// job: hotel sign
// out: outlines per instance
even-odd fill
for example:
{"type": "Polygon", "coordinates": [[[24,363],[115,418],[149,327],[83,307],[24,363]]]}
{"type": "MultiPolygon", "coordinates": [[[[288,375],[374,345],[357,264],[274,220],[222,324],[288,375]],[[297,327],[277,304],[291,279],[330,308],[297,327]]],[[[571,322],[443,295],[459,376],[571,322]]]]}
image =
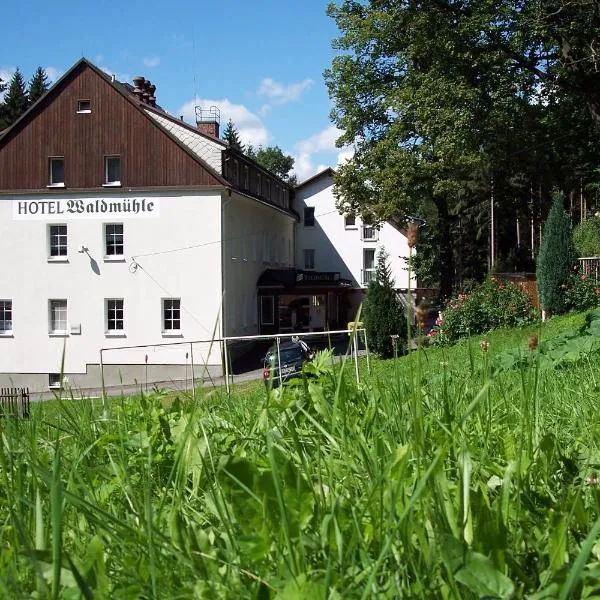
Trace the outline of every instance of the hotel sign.
{"type": "Polygon", "coordinates": [[[99,219],[154,218],[159,216],[159,200],[155,198],[126,198],[120,199],[87,198],[83,199],[21,200],[13,200],[13,220],[41,220],[64,219],[99,219]]]}

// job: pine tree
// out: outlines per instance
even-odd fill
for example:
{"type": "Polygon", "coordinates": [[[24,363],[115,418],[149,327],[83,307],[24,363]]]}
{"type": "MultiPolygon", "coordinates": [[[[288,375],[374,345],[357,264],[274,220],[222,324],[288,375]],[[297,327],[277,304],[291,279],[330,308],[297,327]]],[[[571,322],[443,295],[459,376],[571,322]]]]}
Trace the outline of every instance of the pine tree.
{"type": "Polygon", "coordinates": [[[403,313],[403,309],[394,287],[390,269],[387,261],[388,255],[383,248],[378,252],[375,278],[369,285],[363,307],[363,321],[366,331],[370,348],[382,357],[391,357],[394,353],[391,335],[397,335],[398,348],[404,349],[406,341],[406,321],[403,313]]]}
{"type": "Polygon", "coordinates": [[[24,79],[18,67],[10,81],[4,101],[3,112],[3,119],[6,125],[8,126],[15,122],[25,111],[28,105],[28,96],[24,79]]]}
{"type": "Polygon", "coordinates": [[[49,88],[48,76],[42,67],[38,67],[33,76],[29,84],[29,103],[30,105],[36,102],[49,88]]]}
{"type": "Polygon", "coordinates": [[[239,132],[235,127],[232,120],[230,118],[222,135],[222,139],[228,143],[230,147],[235,149],[241,152],[244,152],[244,148],[239,137],[239,132]]]}
{"type": "Polygon", "coordinates": [[[542,242],[539,250],[536,273],[539,297],[542,309],[548,314],[558,314],[566,310],[561,286],[567,286],[576,258],[573,243],[570,218],[564,209],[564,196],[562,192],[554,191],[552,205],[543,229],[542,242]]]}

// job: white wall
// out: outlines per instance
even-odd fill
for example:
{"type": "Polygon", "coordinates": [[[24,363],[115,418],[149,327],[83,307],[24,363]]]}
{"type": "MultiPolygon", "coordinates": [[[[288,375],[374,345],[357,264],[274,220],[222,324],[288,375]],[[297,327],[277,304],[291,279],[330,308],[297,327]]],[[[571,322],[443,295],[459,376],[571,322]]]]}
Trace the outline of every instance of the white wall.
{"type": "Polygon", "coordinates": [[[294,260],[294,227],[295,219],[290,215],[234,192],[231,197],[224,200],[224,214],[223,275],[225,283],[225,331],[228,336],[254,335],[258,333],[258,312],[256,294],[257,281],[265,269],[292,267],[294,260]]]}
{"type": "MultiPolygon", "coordinates": [[[[98,364],[100,347],[210,339],[219,312],[221,295],[221,195],[214,192],[158,193],[131,194],[121,191],[108,191],[102,197],[108,200],[143,199],[154,202],[152,214],[110,217],[100,214],[18,215],[13,203],[31,201],[60,201],[64,211],[67,201],[82,198],[88,202],[98,195],[76,196],[68,194],[41,196],[0,196],[0,253],[4,257],[0,287],[0,299],[11,299],[13,303],[13,337],[0,337],[0,373],[58,373],[65,343],[65,373],[84,373],[88,363],[98,364]],[[81,335],[49,336],[48,299],[67,299],[69,326],[81,324],[81,335]],[[124,223],[124,261],[111,262],[104,259],[103,224],[107,222],[124,223]],[[161,299],[167,297],[182,298],[181,337],[168,337],[162,334],[161,299]],[[48,257],[48,223],[59,224],[66,223],[68,227],[68,262],[49,262],[48,257]],[[124,298],[125,337],[109,337],[105,332],[105,298],[124,298]],[[165,254],[157,253],[189,246],[198,246],[165,254]],[[132,255],[141,266],[135,270],[131,267],[132,255]],[[88,248],[89,255],[76,251],[83,245],[88,248]]],[[[143,362],[145,353],[149,353],[149,363],[184,364],[187,348],[183,347],[167,351],[123,351],[105,353],[105,363],[130,364],[143,362]]],[[[219,364],[219,356],[210,361],[219,364]]]]}
{"type": "MultiPolygon", "coordinates": [[[[305,206],[315,207],[315,227],[305,227],[302,221],[298,226],[296,242],[296,267],[304,269],[304,248],[315,248],[315,270],[340,272],[341,277],[351,279],[356,287],[362,287],[363,251],[367,248],[374,248],[377,253],[383,245],[389,256],[388,260],[396,288],[406,288],[408,283],[408,275],[405,258],[409,253],[406,237],[389,223],[384,223],[379,232],[378,241],[361,241],[361,220],[356,217],[356,229],[346,229],[343,216],[336,210],[332,179],[329,175],[323,175],[296,191],[296,208],[302,217],[305,206]]],[[[411,285],[416,285],[413,278],[411,285]]]]}

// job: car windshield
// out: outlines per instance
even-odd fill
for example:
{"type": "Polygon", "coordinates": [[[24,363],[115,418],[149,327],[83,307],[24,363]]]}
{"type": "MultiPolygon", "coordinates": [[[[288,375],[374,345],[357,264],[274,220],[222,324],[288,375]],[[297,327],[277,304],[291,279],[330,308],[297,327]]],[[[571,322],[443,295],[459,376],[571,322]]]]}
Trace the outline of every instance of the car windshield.
{"type": "MultiPolygon", "coordinates": [[[[292,362],[303,359],[299,348],[292,348],[290,349],[286,349],[280,350],[280,357],[281,363],[292,362]]],[[[276,349],[269,352],[268,356],[268,360],[273,361],[276,365],[278,361],[276,349]]]]}

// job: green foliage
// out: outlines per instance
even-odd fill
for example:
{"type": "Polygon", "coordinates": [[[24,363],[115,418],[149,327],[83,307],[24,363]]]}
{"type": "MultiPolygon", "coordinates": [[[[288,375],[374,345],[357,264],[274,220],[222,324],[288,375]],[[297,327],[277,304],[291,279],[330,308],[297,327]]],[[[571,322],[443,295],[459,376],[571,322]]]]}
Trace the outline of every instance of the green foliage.
{"type": "Polygon", "coordinates": [[[228,143],[230,147],[244,153],[244,148],[239,137],[239,132],[235,127],[232,120],[230,118],[222,135],[222,139],[228,143]]]}
{"type": "Polygon", "coordinates": [[[430,0],[416,3],[397,0],[358,2],[350,0],[330,4],[328,11],[341,31],[333,46],[337,52],[325,77],[333,104],[332,118],[341,132],[338,144],[351,144],[356,149],[352,160],[338,168],[334,183],[340,210],[344,205],[372,221],[401,220],[408,214],[435,213],[435,218],[427,217],[438,259],[419,265],[420,272],[437,265],[442,295],[451,295],[451,287],[463,277],[481,281],[486,271],[491,197],[495,199],[495,224],[498,253],[511,266],[525,263],[515,250],[515,228],[546,212],[542,199],[554,185],[570,191],[579,186],[578,173],[585,173],[584,186],[597,179],[588,166],[598,164],[600,155],[591,118],[600,120],[600,104],[594,93],[593,34],[589,24],[599,21],[598,11],[589,3],[563,3],[502,0],[495,2],[457,2],[430,0]]]}
{"type": "Polygon", "coordinates": [[[49,89],[49,84],[48,77],[45,71],[42,67],[38,67],[35,72],[29,84],[28,95],[29,104],[33,104],[35,102],[49,89]]]}
{"type": "Polygon", "coordinates": [[[575,273],[571,275],[568,281],[564,286],[563,297],[566,310],[583,311],[596,307],[600,305],[600,284],[584,274],[580,275],[575,273]]]}
{"type": "Polygon", "coordinates": [[[10,80],[4,100],[2,111],[2,116],[4,121],[7,126],[15,122],[25,111],[28,105],[28,96],[25,81],[18,67],[10,80]]]}
{"type": "Polygon", "coordinates": [[[433,342],[439,344],[452,343],[461,338],[490,331],[494,329],[509,327],[521,327],[535,321],[535,313],[529,297],[518,285],[500,280],[493,277],[473,289],[468,293],[460,293],[449,301],[435,327],[429,334],[433,342]]]}
{"type": "Polygon", "coordinates": [[[579,358],[544,368],[544,351],[526,351],[526,336],[537,333],[550,352],[573,343],[576,337],[600,338],[600,312],[590,312],[580,332],[583,316],[571,314],[530,328],[490,333],[487,352],[472,349],[478,340],[466,340],[451,348],[429,348],[392,361],[372,360],[372,376],[361,362],[362,385],[355,385],[352,361],[332,364],[328,355],[317,356],[310,378],[268,393],[261,382],[227,394],[219,389],[196,390],[196,398],[160,393],[108,400],[105,410],[100,400],[35,402],[30,421],[2,420],[0,442],[0,506],[5,508],[0,525],[0,598],[181,598],[232,599],[486,598],[593,598],[600,584],[598,482],[600,435],[596,365],[600,349],[578,350],[579,358]],[[505,369],[498,368],[497,351],[516,345],[521,359],[505,369]],[[575,337],[554,335],[569,328],[575,337]]]}
{"type": "Polygon", "coordinates": [[[573,239],[574,245],[579,257],[595,257],[600,256],[600,216],[593,216],[576,225],[573,230],[573,239]]]}
{"type": "Polygon", "coordinates": [[[566,286],[572,273],[572,269],[576,260],[571,228],[571,221],[564,209],[564,195],[560,192],[554,192],[551,209],[543,229],[542,242],[539,250],[536,273],[540,302],[543,309],[552,314],[559,314],[567,309],[562,286],[566,286]]]}
{"type": "Polygon", "coordinates": [[[388,255],[382,247],[378,254],[375,278],[370,282],[363,305],[362,319],[367,333],[370,348],[376,353],[383,357],[391,357],[394,353],[394,349],[391,336],[398,335],[397,342],[401,354],[405,346],[406,340],[406,324],[401,303],[398,297],[391,278],[391,272],[387,261],[388,255]]]}
{"type": "Polygon", "coordinates": [[[249,145],[245,153],[262,166],[276,175],[291,185],[295,185],[297,182],[295,174],[290,174],[294,166],[294,157],[284,154],[279,146],[267,147],[259,146],[257,150],[253,146],[249,145]]]}

